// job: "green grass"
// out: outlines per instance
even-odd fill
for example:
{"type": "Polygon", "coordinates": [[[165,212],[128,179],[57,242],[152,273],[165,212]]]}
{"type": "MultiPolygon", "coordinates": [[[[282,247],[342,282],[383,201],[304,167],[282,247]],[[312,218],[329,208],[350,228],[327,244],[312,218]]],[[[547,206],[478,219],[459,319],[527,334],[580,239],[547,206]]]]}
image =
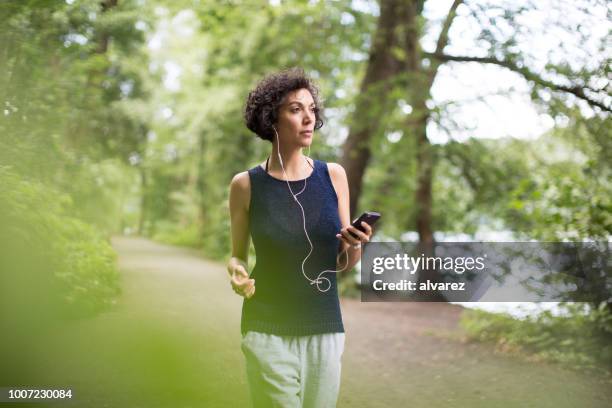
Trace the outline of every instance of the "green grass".
{"type": "Polygon", "coordinates": [[[588,310],[579,303],[574,304],[564,303],[560,305],[568,313],[563,316],[555,316],[549,310],[521,321],[505,314],[492,313],[479,310],[467,310],[463,315],[460,323],[467,333],[468,339],[493,343],[498,351],[527,356],[534,361],[555,362],[572,369],[592,371],[612,378],[612,314],[603,302],[600,307],[588,310]]]}

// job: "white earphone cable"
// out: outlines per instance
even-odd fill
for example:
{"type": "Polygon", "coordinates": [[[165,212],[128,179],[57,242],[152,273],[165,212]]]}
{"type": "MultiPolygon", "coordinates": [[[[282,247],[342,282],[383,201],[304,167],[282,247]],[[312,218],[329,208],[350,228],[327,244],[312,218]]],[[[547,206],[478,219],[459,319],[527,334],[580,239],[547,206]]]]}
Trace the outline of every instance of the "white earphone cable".
{"type": "MultiPolygon", "coordinates": [[[[331,287],[331,281],[326,277],[322,277],[323,274],[328,273],[338,273],[343,271],[348,264],[348,253],[347,251],[348,247],[344,249],[338,256],[344,253],[346,261],[344,267],[339,270],[325,270],[319,273],[315,279],[311,279],[306,273],[304,267],[307,260],[313,252],[314,247],[306,229],[305,211],[302,205],[297,198],[298,195],[305,191],[307,183],[307,178],[304,179],[304,186],[298,194],[294,194],[290,184],[285,170],[280,152],[280,139],[275,127],[273,127],[276,134],[277,146],[277,152],[280,164],[289,190],[294,200],[299,206],[301,210],[303,222],[303,229],[308,242],[310,246],[310,250],[306,257],[302,260],[301,267],[302,273],[305,278],[321,292],[327,292],[331,287]],[[327,283],[326,289],[322,289],[320,285],[326,281],[327,283]]],[[[310,154],[310,145],[309,148],[308,155],[310,154]]]]}

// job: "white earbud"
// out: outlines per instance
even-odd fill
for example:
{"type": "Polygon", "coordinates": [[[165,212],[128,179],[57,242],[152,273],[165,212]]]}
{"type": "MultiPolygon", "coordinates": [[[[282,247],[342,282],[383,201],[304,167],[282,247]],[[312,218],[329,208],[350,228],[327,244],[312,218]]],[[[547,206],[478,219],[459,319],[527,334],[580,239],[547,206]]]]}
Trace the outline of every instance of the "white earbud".
{"type": "MultiPolygon", "coordinates": [[[[313,252],[314,248],[307,231],[306,226],[305,213],[303,207],[297,198],[297,196],[305,190],[307,183],[307,179],[304,179],[304,186],[301,191],[296,194],[295,195],[289,183],[280,152],[280,139],[276,128],[273,126],[276,135],[277,143],[277,152],[280,164],[289,190],[294,199],[298,204],[302,213],[304,233],[310,246],[310,250],[306,257],[302,260],[301,267],[303,276],[309,281],[311,285],[315,285],[320,292],[327,292],[331,287],[331,281],[326,277],[322,277],[323,274],[328,273],[340,273],[348,264],[348,254],[345,249],[341,253],[346,253],[346,262],[344,266],[341,270],[325,270],[319,273],[315,279],[310,279],[305,272],[304,267],[306,261],[313,252]],[[327,286],[324,290],[319,285],[325,281],[327,282],[327,286]]],[[[310,145],[309,147],[309,155],[310,153],[310,145]]]]}

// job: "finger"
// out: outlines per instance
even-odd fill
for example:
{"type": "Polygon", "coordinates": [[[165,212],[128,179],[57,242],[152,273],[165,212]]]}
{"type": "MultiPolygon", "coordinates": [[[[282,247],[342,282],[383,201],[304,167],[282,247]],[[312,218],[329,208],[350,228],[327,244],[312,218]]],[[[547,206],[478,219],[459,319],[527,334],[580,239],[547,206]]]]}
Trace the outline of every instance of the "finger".
{"type": "Polygon", "coordinates": [[[236,286],[237,285],[232,285],[232,289],[235,293],[240,294],[241,290],[240,287],[236,286]]]}
{"type": "Polygon", "coordinates": [[[369,242],[371,234],[371,229],[368,230],[369,226],[367,227],[368,228],[364,227],[365,231],[360,231],[362,230],[357,229],[358,232],[355,232],[359,235],[361,242],[361,243],[365,243],[369,242]]]}
{"type": "Polygon", "coordinates": [[[341,230],[341,232],[335,236],[339,239],[344,243],[346,243],[348,245],[355,245],[358,241],[359,240],[355,241],[354,242],[355,238],[351,236],[343,230],[341,230]]]}
{"type": "Polygon", "coordinates": [[[246,284],[248,284],[248,282],[244,283],[237,283],[233,281],[232,282],[232,288],[235,293],[241,296],[244,296],[246,290],[246,284]]]}
{"type": "Polygon", "coordinates": [[[372,234],[372,227],[367,223],[363,221],[362,220],[361,224],[364,228],[366,230],[366,234],[369,236],[373,235],[372,234]]]}
{"type": "Polygon", "coordinates": [[[237,277],[235,276],[230,281],[233,288],[238,291],[242,291],[244,286],[248,283],[249,279],[246,279],[241,277],[237,277]]]}
{"type": "Polygon", "coordinates": [[[368,237],[367,233],[364,232],[356,228],[354,228],[353,232],[358,235],[360,243],[364,243],[369,241],[369,237],[368,237]]]}
{"type": "Polygon", "coordinates": [[[253,285],[254,287],[255,282],[253,279],[249,279],[245,281],[238,285],[238,288],[241,292],[246,293],[253,285]]]}
{"type": "Polygon", "coordinates": [[[241,266],[237,266],[235,267],[234,268],[234,275],[236,275],[244,278],[248,278],[248,274],[246,270],[241,266]]]}
{"type": "Polygon", "coordinates": [[[367,236],[365,233],[358,229],[352,226],[347,226],[347,231],[348,235],[355,239],[357,241],[354,243],[358,244],[363,242],[367,240],[367,236]],[[350,231],[351,232],[357,236],[358,238],[353,237],[350,235],[350,231]]]}
{"type": "Polygon", "coordinates": [[[241,292],[241,295],[248,299],[254,292],[255,288],[254,281],[253,282],[249,282],[248,286],[245,286],[241,292]]]}
{"type": "Polygon", "coordinates": [[[355,246],[360,244],[361,242],[359,237],[357,238],[356,238],[350,234],[349,230],[347,228],[346,235],[345,235],[349,241],[350,245],[355,246]]]}
{"type": "Polygon", "coordinates": [[[345,251],[353,244],[351,244],[340,234],[336,234],[337,238],[340,240],[342,245],[340,249],[341,253],[345,251]]]}
{"type": "Polygon", "coordinates": [[[352,236],[349,232],[347,226],[347,228],[342,230],[341,233],[343,237],[347,240],[350,245],[356,245],[360,243],[360,240],[352,236]]]}
{"type": "Polygon", "coordinates": [[[245,273],[240,272],[233,275],[232,280],[233,281],[238,285],[241,284],[249,279],[249,276],[245,273]]]}
{"type": "Polygon", "coordinates": [[[349,225],[348,227],[347,225],[347,230],[351,231],[353,233],[358,236],[360,240],[367,236],[367,233],[364,231],[351,225],[349,225]]]}

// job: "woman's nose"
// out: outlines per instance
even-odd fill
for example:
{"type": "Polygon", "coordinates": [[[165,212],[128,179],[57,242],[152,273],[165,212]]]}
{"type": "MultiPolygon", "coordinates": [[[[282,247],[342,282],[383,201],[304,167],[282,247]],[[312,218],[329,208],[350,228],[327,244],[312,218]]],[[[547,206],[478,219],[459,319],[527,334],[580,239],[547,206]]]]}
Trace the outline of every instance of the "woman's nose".
{"type": "Polygon", "coordinates": [[[308,123],[312,122],[314,120],[313,115],[314,117],[314,113],[313,112],[309,112],[307,111],[304,120],[305,118],[305,122],[308,123]]]}

